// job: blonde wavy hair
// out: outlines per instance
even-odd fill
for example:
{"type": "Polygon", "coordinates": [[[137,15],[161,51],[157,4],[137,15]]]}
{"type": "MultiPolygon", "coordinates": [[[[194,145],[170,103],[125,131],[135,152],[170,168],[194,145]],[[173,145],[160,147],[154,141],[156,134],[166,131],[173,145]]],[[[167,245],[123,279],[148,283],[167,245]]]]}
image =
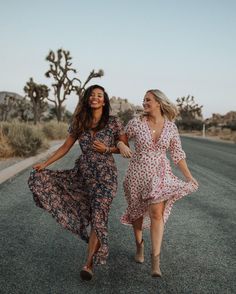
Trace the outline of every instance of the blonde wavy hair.
{"type": "Polygon", "coordinates": [[[176,118],[178,114],[178,110],[175,104],[172,103],[163,92],[157,89],[151,89],[147,91],[147,93],[151,93],[153,94],[156,101],[160,103],[160,107],[162,115],[166,116],[170,121],[172,121],[176,118]]]}

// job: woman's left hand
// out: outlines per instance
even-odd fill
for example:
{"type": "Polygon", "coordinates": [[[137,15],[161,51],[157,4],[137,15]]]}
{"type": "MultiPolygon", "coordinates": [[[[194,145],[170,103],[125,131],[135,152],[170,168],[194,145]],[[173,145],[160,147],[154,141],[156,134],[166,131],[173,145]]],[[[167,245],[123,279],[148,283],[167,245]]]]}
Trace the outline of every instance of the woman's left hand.
{"type": "Polygon", "coordinates": [[[92,146],[94,150],[100,153],[105,153],[107,148],[107,146],[103,143],[97,140],[94,141],[92,146]]]}
{"type": "Polygon", "coordinates": [[[187,182],[192,182],[196,185],[198,186],[199,185],[197,181],[194,177],[190,176],[192,177],[186,177],[187,182]]]}

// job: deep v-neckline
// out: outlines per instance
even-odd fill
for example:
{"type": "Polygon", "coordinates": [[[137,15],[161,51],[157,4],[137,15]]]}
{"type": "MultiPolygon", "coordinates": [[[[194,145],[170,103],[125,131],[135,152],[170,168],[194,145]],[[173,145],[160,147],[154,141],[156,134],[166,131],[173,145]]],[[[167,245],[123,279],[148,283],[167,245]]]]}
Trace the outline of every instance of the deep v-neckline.
{"type": "Polygon", "coordinates": [[[161,139],[164,132],[165,127],[166,123],[166,119],[164,117],[164,121],[163,126],[161,130],[160,134],[156,139],[154,138],[152,130],[149,124],[148,123],[147,117],[146,119],[145,117],[145,122],[149,131],[150,137],[151,137],[151,141],[156,145],[158,142],[159,144],[160,139],[161,139]]]}

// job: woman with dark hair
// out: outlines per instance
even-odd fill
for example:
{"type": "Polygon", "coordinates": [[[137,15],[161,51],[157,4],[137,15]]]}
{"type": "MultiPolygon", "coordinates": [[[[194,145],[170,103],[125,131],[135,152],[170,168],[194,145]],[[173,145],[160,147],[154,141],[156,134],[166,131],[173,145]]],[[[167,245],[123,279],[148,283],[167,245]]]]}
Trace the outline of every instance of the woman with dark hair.
{"type": "Polygon", "coordinates": [[[93,85],[86,89],[84,94],[74,114],[72,123],[69,129],[69,134],[64,143],[48,160],[33,166],[34,170],[31,174],[29,180],[29,186],[32,192],[36,205],[48,211],[62,226],[76,234],[82,239],[88,243],[88,253],[86,262],[80,273],[82,279],[89,280],[93,277],[93,264],[105,264],[108,254],[108,216],[112,201],[116,193],[117,187],[117,171],[112,153],[120,153],[116,145],[118,140],[123,140],[123,130],[122,125],[117,118],[109,115],[110,109],[109,98],[104,88],[98,85],[93,85]],[[73,169],[56,171],[44,169],[49,165],[65,155],[75,143],[78,138],[82,153],[76,161],[73,169]]]}
{"type": "Polygon", "coordinates": [[[161,277],[160,262],[160,257],[161,247],[164,229],[164,225],[169,217],[173,204],[179,199],[186,195],[196,191],[199,185],[192,175],[185,160],[186,156],[182,148],[178,131],[176,126],[173,121],[177,115],[177,107],[168,99],[164,93],[155,89],[146,91],[143,102],[144,114],[129,121],[125,129],[127,139],[134,139],[135,149],[134,153],[122,142],[118,142],[118,146],[121,154],[125,157],[131,157],[124,182],[124,190],[128,206],[121,220],[123,224],[132,225],[134,232],[136,244],[135,262],[144,263],[144,253],[143,228],[150,227],[150,231],[152,248],[151,257],[152,263],[151,276],[156,277],[161,277]],[[166,155],[168,149],[174,162],[179,168],[185,178],[185,182],[173,174],[169,160],[166,155]]]}

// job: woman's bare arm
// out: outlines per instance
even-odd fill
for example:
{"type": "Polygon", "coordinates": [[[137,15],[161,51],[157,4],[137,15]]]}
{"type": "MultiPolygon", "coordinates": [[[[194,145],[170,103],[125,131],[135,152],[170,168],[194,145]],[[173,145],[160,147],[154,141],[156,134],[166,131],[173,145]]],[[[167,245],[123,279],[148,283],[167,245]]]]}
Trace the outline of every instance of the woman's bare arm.
{"type": "Polygon", "coordinates": [[[51,164],[64,156],[71,148],[74,144],[77,139],[73,138],[70,134],[66,139],[62,146],[59,147],[52,156],[48,158],[45,162],[39,163],[33,166],[33,168],[39,171],[45,168],[51,164]]]}
{"type": "Polygon", "coordinates": [[[186,179],[188,181],[192,181],[196,184],[198,185],[198,183],[194,177],[192,175],[187,165],[187,163],[185,159],[181,159],[178,163],[179,164],[177,164],[180,170],[186,179]]]}

